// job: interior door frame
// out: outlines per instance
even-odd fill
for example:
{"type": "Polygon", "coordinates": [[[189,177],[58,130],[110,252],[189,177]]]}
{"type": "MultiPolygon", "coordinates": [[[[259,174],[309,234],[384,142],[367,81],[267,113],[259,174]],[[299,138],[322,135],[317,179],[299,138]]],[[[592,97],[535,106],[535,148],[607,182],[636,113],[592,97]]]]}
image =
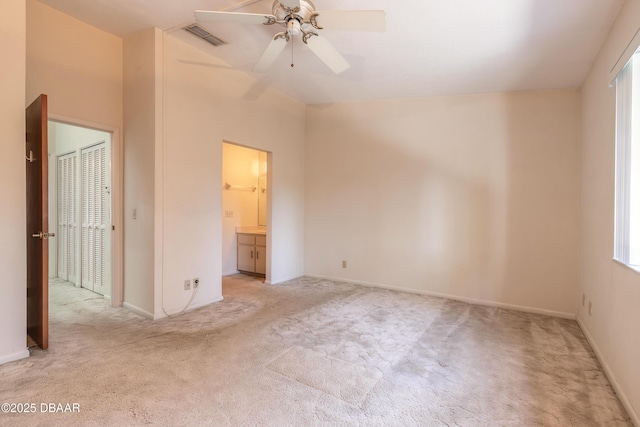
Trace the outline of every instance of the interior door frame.
{"type": "MultiPolygon", "coordinates": [[[[223,139],[220,145],[220,175],[221,183],[220,188],[222,188],[222,173],[224,162],[224,144],[229,144],[249,149],[260,152],[266,153],[267,157],[267,196],[266,211],[267,215],[266,234],[266,252],[267,250],[266,263],[265,284],[272,285],[271,275],[272,276],[271,268],[272,264],[272,243],[273,239],[272,230],[272,223],[273,219],[272,210],[273,178],[273,152],[262,148],[258,148],[250,145],[242,144],[225,139],[223,139]]],[[[220,197],[220,204],[221,208],[220,217],[220,229],[223,230],[224,215],[223,198],[223,193],[221,190],[220,197]]],[[[221,268],[221,278],[223,277],[221,268]]],[[[222,244],[222,236],[221,238],[221,246],[222,244]]]]}
{"type": "Polygon", "coordinates": [[[122,136],[120,128],[61,115],[49,113],[49,120],[60,123],[87,128],[93,129],[105,132],[111,133],[111,161],[112,169],[111,173],[112,187],[111,191],[112,203],[112,224],[114,228],[112,236],[112,274],[111,307],[122,307],[124,299],[124,219],[123,204],[124,200],[123,181],[123,155],[122,136]]]}

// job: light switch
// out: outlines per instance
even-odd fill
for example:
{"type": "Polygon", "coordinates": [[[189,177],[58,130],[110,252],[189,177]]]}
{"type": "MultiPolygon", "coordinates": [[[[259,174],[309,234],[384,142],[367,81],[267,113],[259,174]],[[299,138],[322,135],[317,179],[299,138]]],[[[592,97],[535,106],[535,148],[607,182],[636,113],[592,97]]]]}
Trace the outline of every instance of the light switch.
{"type": "Polygon", "coordinates": [[[134,208],[132,211],[132,219],[135,219],[133,220],[137,219],[137,209],[134,208]]]}
{"type": "Polygon", "coordinates": [[[225,218],[233,218],[234,214],[235,213],[231,210],[225,210],[225,218]]]}

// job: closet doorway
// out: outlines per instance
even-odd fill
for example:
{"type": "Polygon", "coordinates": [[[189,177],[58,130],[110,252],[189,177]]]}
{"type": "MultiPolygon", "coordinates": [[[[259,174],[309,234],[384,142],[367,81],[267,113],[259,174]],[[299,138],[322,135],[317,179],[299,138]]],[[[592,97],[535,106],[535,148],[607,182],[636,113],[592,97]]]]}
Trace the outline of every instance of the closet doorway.
{"type": "Polygon", "coordinates": [[[49,275],[51,280],[57,278],[89,290],[110,299],[112,294],[112,164],[111,160],[112,142],[111,133],[49,120],[49,230],[56,230],[56,238],[49,241],[49,275]]]}

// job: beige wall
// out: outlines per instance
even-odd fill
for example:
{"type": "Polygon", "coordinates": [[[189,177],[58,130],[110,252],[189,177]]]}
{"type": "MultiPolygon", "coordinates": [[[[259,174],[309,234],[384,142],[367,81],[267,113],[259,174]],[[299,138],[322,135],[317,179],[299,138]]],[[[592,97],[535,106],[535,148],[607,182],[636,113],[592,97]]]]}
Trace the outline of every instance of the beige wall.
{"type": "Polygon", "coordinates": [[[0,50],[3,56],[2,77],[0,81],[0,145],[0,221],[0,267],[3,276],[0,286],[0,364],[28,356],[29,352],[26,348],[26,298],[25,285],[26,281],[25,208],[25,162],[24,158],[25,112],[24,94],[25,90],[25,30],[25,0],[3,0],[0,16],[0,50]]]}
{"type": "Polygon", "coordinates": [[[269,222],[268,244],[273,249],[268,255],[267,276],[274,284],[303,274],[304,168],[304,106],[279,92],[262,86],[248,75],[221,66],[214,58],[171,36],[165,36],[164,138],[160,174],[156,180],[156,186],[162,186],[163,200],[163,243],[162,260],[164,307],[169,312],[182,308],[188,301],[190,293],[183,290],[183,280],[199,276],[202,285],[191,307],[221,299],[222,247],[222,142],[226,141],[272,152],[272,217],[269,222]]]}
{"type": "Polygon", "coordinates": [[[575,90],[563,90],[399,100],[307,107],[305,234],[305,273],[313,275],[352,280],[412,291],[445,295],[463,299],[571,316],[577,311],[579,168],[579,93],[575,90]],[[347,260],[347,269],[341,268],[341,260],[347,260]]]}
{"type": "Polygon", "coordinates": [[[156,113],[162,111],[162,93],[159,85],[162,79],[162,33],[157,29],[152,28],[129,36],[124,41],[124,155],[126,160],[124,167],[124,214],[125,234],[124,238],[125,258],[124,278],[125,286],[124,305],[148,317],[154,317],[155,283],[157,278],[155,274],[155,217],[159,209],[155,196],[156,162],[156,146],[160,145],[162,128],[156,113]]]}
{"type": "Polygon", "coordinates": [[[122,40],[116,37],[33,0],[27,0],[27,79],[26,100],[28,104],[41,93],[47,94],[50,114],[106,125],[116,128],[122,128],[122,40]]]}
{"type": "Polygon", "coordinates": [[[581,274],[579,300],[584,293],[587,304],[579,309],[578,318],[600,357],[625,406],[637,425],[640,425],[640,365],[640,341],[638,337],[637,327],[640,323],[640,312],[636,305],[640,298],[640,274],[613,261],[615,142],[615,89],[608,86],[609,72],[637,30],[640,19],[640,2],[627,0],[607,40],[604,44],[582,89],[582,191],[581,214],[581,274]],[[592,302],[592,315],[588,314],[588,301],[592,302]]]}

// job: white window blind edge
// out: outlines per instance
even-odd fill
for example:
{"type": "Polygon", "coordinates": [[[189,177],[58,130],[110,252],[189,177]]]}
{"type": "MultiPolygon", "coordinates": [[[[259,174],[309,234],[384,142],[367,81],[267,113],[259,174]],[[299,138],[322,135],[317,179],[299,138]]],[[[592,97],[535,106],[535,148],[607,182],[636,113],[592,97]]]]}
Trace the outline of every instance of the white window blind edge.
{"type": "Polygon", "coordinates": [[[618,76],[616,86],[616,122],[615,193],[615,238],[614,257],[628,264],[629,258],[630,239],[629,232],[630,220],[629,213],[630,201],[629,176],[631,172],[630,149],[632,125],[632,109],[633,63],[629,63],[618,76]]]}
{"type": "Polygon", "coordinates": [[[620,56],[611,69],[609,75],[609,85],[613,87],[618,76],[638,49],[640,46],[640,28],[638,28],[633,36],[620,56]]]}

